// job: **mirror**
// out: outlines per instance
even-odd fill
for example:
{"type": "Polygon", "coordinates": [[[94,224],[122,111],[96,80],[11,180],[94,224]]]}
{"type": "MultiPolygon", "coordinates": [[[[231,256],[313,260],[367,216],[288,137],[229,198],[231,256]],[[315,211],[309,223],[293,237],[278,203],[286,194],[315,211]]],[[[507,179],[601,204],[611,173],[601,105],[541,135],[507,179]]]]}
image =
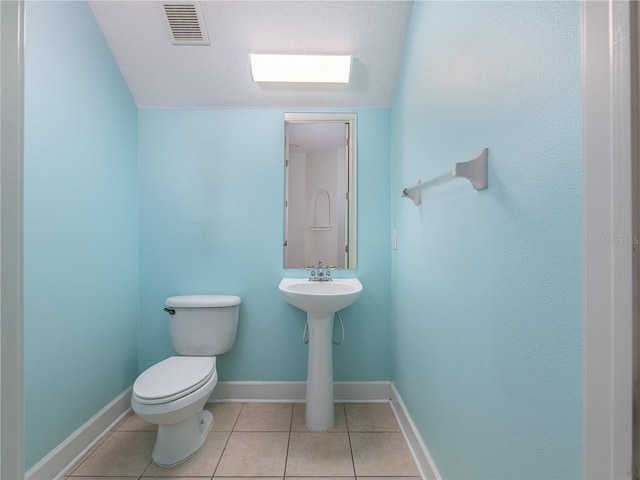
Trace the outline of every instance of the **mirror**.
{"type": "Polygon", "coordinates": [[[303,268],[308,265],[317,265],[320,260],[326,266],[333,266],[343,269],[355,269],[357,264],[356,235],[356,114],[320,113],[285,113],[285,171],[284,214],[284,268],[303,268]]]}

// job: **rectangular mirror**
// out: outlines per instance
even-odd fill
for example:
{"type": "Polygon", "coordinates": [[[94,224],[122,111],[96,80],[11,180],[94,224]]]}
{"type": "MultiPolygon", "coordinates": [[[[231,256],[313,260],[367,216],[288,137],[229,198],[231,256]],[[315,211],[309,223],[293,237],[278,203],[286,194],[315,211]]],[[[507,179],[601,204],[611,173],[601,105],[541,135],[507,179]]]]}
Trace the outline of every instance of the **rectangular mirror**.
{"type": "Polygon", "coordinates": [[[302,268],[308,265],[317,265],[320,260],[326,266],[333,266],[343,269],[355,269],[357,264],[356,237],[357,230],[356,217],[356,114],[334,113],[285,113],[285,160],[284,223],[284,268],[302,268]]]}

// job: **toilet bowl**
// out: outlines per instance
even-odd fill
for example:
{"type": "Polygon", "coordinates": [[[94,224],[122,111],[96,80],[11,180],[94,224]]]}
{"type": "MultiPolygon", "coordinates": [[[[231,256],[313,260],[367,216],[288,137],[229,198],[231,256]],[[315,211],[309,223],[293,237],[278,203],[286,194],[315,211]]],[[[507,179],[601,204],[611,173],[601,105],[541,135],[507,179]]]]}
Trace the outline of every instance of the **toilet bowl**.
{"type": "Polygon", "coordinates": [[[131,402],[134,412],[147,422],[158,425],[157,437],[152,454],[153,461],[160,466],[166,467],[178,464],[190,457],[202,446],[213,423],[213,415],[203,408],[214,390],[218,378],[215,355],[224,353],[232,347],[236,334],[240,297],[219,295],[170,297],[166,302],[166,309],[170,314],[171,339],[175,351],[184,356],[172,356],[152,366],[139,375],[134,384],[131,402]]]}
{"type": "Polygon", "coordinates": [[[161,466],[171,466],[185,460],[199,449],[205,441],[213,420],[211,413],[203,409],[217,382],[218,377],[216,369],[215,357],[171,357],[148,369],[139,376],[134,385],[131,403],[136,414],[147,422],[158,425],[157,439],[153,450],[152,457],[155,463],[161,466]]]}

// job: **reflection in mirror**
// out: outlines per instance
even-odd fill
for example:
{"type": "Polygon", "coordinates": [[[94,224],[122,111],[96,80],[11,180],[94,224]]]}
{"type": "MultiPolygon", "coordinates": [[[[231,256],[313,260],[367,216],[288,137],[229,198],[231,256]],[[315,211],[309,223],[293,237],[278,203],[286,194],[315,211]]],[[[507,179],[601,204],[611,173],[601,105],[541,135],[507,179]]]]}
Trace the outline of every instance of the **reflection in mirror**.
{"type": "Polygon", "coordinates": [[[356,265],[356,114],[302,113],[285,113],[285,182],[284,215],[284,268],[302,268],[308,265],[316,265],[321,261],[326,266],[355,269],[356,265]]]}

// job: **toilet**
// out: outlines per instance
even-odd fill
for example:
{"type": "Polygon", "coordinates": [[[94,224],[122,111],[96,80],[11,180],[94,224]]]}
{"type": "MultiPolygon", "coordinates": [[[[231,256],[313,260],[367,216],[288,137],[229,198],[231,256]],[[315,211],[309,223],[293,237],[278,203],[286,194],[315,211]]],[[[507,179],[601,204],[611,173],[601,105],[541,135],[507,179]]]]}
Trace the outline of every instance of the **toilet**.
{"type": "Polygon", "coordinates": [[[131,402],[132,408],[137,415],[148,422],[158,425],[157,437],[152,454],[153,461],[158,465],[166,467],[176,465],[194,454],[203,444],[213,423],[212,414],[204,408],[217,383],[216,356],[228,352],[235,342],[241,298],[229,295],[187,295],[167,298],[165,311],[169,313],[169,328],[173,348],[179,356],[172,356],[152,366],[139,375],[134,384],[131,402]]]}

